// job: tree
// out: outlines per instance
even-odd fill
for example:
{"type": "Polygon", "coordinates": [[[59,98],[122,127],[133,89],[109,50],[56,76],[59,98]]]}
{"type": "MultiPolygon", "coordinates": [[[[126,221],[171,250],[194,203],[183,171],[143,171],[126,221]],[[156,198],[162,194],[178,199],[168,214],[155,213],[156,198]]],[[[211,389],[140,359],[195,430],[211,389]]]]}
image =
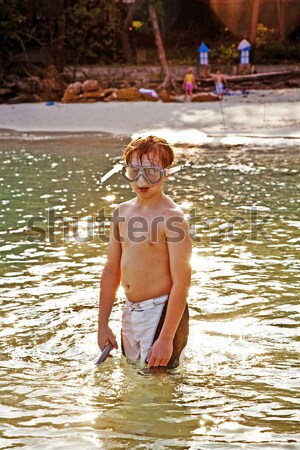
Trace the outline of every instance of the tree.
{"type": "Polygon", "coordinates": [[[149,0],[148,3],[149,16],[150,16],[153,28],[158,55],[160,60],[164,75],[164,79],[162,83],[158,88],[167,88],[171,86],[176,90],[176,85],[174,80],[171,75],[170,69],[168,64],[164,47],[159,26],[156,11],[154,6],[151,0],[149,0]]]}
{"type": "MultiPolygon", "coordinates": [[[[35,35],[35,29],[32,18],[34,16],[32,6],[30,10],[27,4],[18,0],[13,0],[9,1],[0,0],[0,79],[2,79],[7,69],[15,62],[21,65],[29,61],[27,50],[28,43],[33,40],[38,41],[38,39],[35,35]],[[17,62],[16,55],[19,55],[17,62]]],[[[28,69],[24,65],[23,70],[27,73],[28,69]]]]}
{"type": "Polygon", "coordinates": [[[285,0],[277,0],[277,8],[278,22],[279,34],[280,40],[284,40],[286,32],[285,25],[286,20],[285,19],[285,0]]]}
{"type": "Polygon", "coordinates": [[[64,0],[52,0],[52,16],[51,20],[52,24],[51,31],[52,29],[51,38],[51,45],[54,65],[59,73],[62,73],[64,69],[64,0]]]}
{"type": "Polygon", "coordinates": [[[41,73],[41,67],[38,59],[33,62],[31,52],[38,58],[39,50],[43,47],[50,47],[52,52],[53,62],[59,72],[63,72],[63,46],[64,0],[55,0],[50,3],[45,0],[35,1],[16,0],[6,1],[0,0],[0,28],[1,50],[0,58],[2,68],[1,72],[11,69],[23,74],[29,75],[41,73]]]}
{"type": "Polygon", "coordinates": [[[115,38],[117,22],[110,19],[111,14],[115,7],[115,4],[109,0],[78,0],[74,5],[65,9],[65,46],[73,51],[73,77],[74,79],[78,65],[82,62],[96,62],[102,53],[112,56],[116,51],[116,42],[115,38]]]}
{"type": "Polygon", "coordinates": [[[261,0],[252,0],[251,11],[251,16],[249,34],[249,40],[252,45],[256,44],[255,43],[257,31],[257,27],[261,0]]]}
{"type": "MultiPolygon", "coordinates": [[[[142,2],[144,0],[136,0],[131,2],[129,7],[122,5],[126,15],[120,26],[120,36],[123,52],[124,58],[127,63],[131,63],[135,62],[135,56],[132,49],[129,36],[129,29],[131,25],[134,15],[138,7],[142,2]]],[[[127,2],[121,2],[124,3],[129,3],[127,2]]]]}
{"type": "MultiPolygon", "coordinates": [[[[157,15],[156,9],[154,4],[152,0],[147,0],[146,4],[148,8],[148,13],[152,24],[158,56],[161,64],[164,76],[164,79],[159,88],[164,88],[173,87],[176,91],[176,85],[174,80],[171,75],[170,69],[167,61],[166,54],[162,38],[157,15]]],[[[125,58],[127,62],[131,62],[133,60],[132,49],[131,49],[127,31],[131,23],[138,6],[142,5],[143,0],[121,0],[121,3],[130,3],[127,15],[123,23],[121,35],[125,58]]]]}

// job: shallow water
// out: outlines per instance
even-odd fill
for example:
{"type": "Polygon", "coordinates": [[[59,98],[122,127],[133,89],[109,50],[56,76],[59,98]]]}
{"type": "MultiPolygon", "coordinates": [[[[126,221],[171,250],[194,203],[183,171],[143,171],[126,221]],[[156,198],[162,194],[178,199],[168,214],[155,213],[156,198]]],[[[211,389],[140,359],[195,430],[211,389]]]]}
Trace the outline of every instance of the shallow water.
{"type": "MultiPolygon", "coordinates": [[[[227,449],[298,449],[299,445],[299,342],[297,326],[299,318],[297,261],[299,217],[297,209],[299,154],[295,147],[211,147],[177,148],[178,160],[187,165],[166,186],[166,191],[181,205],[190,221],[193,240],[193,278],[190,296],[191,331],[185,363],[171,374],[146,374],[126,362],[118,351],[101,366],[96,367],[95,362],[99,353],[96,342],[98,289],[101,271],[105,260],[107,226],[100,230],[96,217],[109,217],[114,205],[131,197],[130,189],[117,174],[103,187],[98,179],[115,163],[126,140],[102,135],[14,135],[2,135],[0,142],[0,178],[1,222],[0,239],[1,263],[0,400],[0,447],[38,449],[227,449]]],[[[122,303],[119,297],[112,315],[113,328],[119,333],[122,303]]]]}

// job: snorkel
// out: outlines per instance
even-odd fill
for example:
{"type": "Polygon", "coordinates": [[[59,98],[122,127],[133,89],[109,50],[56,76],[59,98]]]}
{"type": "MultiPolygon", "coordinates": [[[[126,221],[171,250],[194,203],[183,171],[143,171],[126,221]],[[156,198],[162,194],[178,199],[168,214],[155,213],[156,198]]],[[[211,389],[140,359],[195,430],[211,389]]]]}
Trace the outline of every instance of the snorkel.
{"type": "Polygon", "coordinates": [[[112,176],[117,173],[121,171],[123,167],[123,165],[121,164],[116,164],[115,166],[104,175],[101,178],[101,182],[103,183],[112,176]]]}

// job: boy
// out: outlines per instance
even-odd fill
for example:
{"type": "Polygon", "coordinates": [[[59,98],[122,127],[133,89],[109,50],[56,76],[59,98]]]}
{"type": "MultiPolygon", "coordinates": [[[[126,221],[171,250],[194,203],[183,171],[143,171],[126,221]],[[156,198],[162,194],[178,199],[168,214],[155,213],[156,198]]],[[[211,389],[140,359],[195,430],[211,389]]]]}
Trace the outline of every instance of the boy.
{"type": "Polygon", "coordinates": [[[223,99],[224,82],[225,84],[226,82],[226,78],[222,73],[220,69],[217,69],[215,75],[213,76],[215,85],[215,91],[219,98],[219,99],[223,99]]]}
{"type": "Polygon", "coordinates": [[[122,320],[122,328],[121,337],[123,354],[130,360],[139,360],[151,367],[163,366],[169,368],[176,367],[180,361],[180,357],[187,342],[188,332],[188,309],[186,301],[190,284],[191,270],[190,266],[191,244],[188,226],[181,211],[172,200],[163,193],[163,186],[168,174],[174,172],[175,168],[170,169],[174,159],[174,152],[171,146],[163,139],[153,136],[135,139],[124,149],[123,156],[126,165],[122,168],[122,174],[129,182],[136,197],[119,205],[114,212],[111,228],[107,259],[101,278],[98,329],[98,343],[101,351],[109,341],[114,348],[118,348],[115,337],[109,325],[109,318],[118,288],[121,282],[126,297],[122,320]]]}

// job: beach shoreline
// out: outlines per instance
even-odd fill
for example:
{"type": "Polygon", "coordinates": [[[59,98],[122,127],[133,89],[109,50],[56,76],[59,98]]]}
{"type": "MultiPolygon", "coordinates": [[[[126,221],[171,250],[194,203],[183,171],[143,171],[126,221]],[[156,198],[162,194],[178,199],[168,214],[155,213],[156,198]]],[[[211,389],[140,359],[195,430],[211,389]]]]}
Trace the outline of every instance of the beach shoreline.
{"type": "Polygon", "coordinates": [[[243,141],[260,139],[267,140],[271,139],[300,140],[300,89],[292,89],[252,91],[247,95],[225,96],[223,101],[194,103],[130,102],[115,102],[105,103],[101,102],[85,104],[40,103],[9,105],[4,104],[0,105],[0,133],[75,133],[108,133],[114,135],[135,137],[142,134],[157,134],[167,138],[173,143],[193,144],[214,143],[238,140],[243,141]]]}

